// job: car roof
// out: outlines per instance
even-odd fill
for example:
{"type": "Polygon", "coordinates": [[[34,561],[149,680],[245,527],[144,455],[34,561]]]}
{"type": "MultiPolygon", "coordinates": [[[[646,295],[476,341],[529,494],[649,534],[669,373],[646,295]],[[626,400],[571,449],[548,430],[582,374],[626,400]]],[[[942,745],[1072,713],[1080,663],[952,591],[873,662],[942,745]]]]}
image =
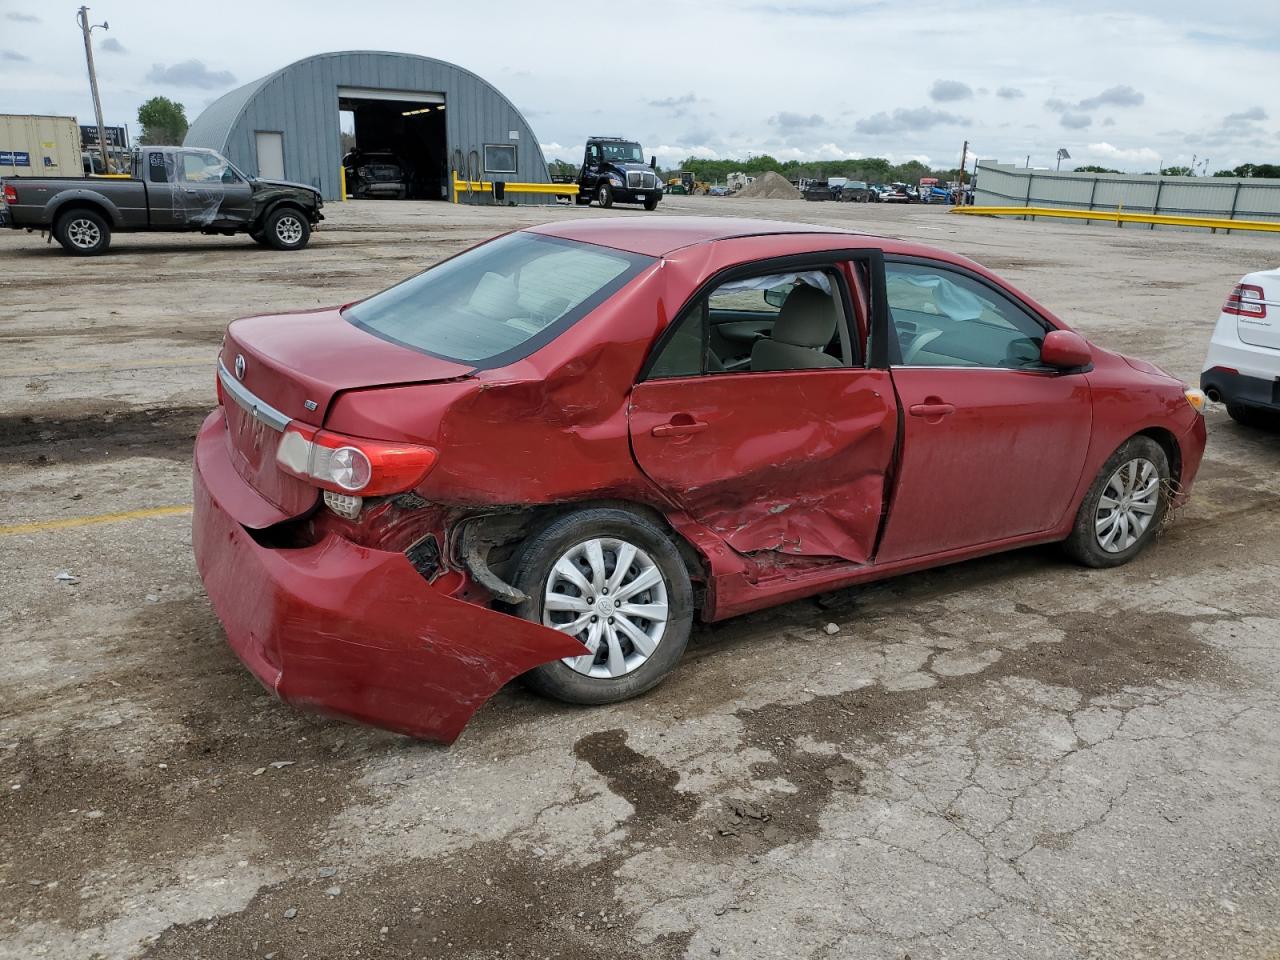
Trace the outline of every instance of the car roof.
{"type": "Polygon", "coordinates": [[[827,234],[845,236],[867,236],[859,232],[823,225],[736,217],[678,216],[647,216],[580,219],[550,223],[528,228],[530,232],[604,246],[649,256],[664,256],[684,247],[706,242],[744,237],[792,234],[827,234]]]}

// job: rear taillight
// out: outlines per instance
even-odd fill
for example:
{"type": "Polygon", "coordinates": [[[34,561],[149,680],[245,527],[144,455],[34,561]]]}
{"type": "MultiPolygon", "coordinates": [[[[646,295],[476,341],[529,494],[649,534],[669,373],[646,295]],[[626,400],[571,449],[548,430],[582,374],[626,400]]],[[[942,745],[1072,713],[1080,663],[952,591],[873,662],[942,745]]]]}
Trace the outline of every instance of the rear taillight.
{"type": "Polygon", "coordinates": [[[285,430],[277,449],[277,464],[283,470],[323,489],[338,493],[374,496],[404,492],[415,486],[432,467],[438,458],[438,452],[430,447],[349,437],[292,422],[285,430]]]}
{"type": "Polygon", "coordinates": [[[3,187],[3,198],[6,203],[17,205],[18,201],[16,187],[11,184],[6,183],[3,187]]]}
{"type": "Polygon", "coordinates": [[[1263,289],[1259,286],[1241,283],[1236,285],[1223,307],[1223,312],[1228,314],[1257,319],[1264,319],[1267,315],[1263,289]]]}

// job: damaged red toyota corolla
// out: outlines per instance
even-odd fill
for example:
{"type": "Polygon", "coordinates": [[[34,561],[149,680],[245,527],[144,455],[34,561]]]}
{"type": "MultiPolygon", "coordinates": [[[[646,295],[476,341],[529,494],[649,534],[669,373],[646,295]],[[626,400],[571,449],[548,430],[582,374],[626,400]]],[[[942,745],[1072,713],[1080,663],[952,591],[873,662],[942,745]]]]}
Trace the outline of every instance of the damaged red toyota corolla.
{"type": "Polygon", "coordinates": [[[491,694],[520,674],[538,691],[574,703],[611,703],[649,690],[681,659],[695,616],[712,621],[849,584],[1034,543],[1062,541],[1077,560],[1099,568],[1127,562],[1149,543],[1166,512],[1186,497],[1206,443],[1200,395],[1152,365],[1094,347],[1039,305],[974,263],[933,248],[819,227],[732,219],[595,219],[538,227],[491,240],[375,296],[340,309],[242,319],[228,327],[218,370],[219,406],[203,425],[195,447],[193,543],[200,572],[233,649],[263,683],[285,700],[427,738],[450,742],[491,694]]]}

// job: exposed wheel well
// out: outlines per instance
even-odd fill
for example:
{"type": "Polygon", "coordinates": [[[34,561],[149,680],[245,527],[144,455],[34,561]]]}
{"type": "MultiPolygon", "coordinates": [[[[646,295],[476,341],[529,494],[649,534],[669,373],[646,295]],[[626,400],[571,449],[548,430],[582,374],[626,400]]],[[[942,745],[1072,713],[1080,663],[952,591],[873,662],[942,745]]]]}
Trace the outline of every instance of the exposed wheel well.
{"type": "Polygon", "coordinates": [[[642,517],[665,531],[678,550],[698,593],[698,606],[701,607],[700,587],[706,583],[707,574],[703,558],[691,544],[673,528],[660,511],[648,505],[622,500],[601,499],[523,507],[497,508],[490,512],[473,514],[461,518],[453,524],[450,533],[450,556],[455,563],[462,563],[462,529],[480,524],[469,532],[472,540],[488,544],[487,562],[491,571],[509,584],[514,571],[515,558],[524,542],[558,518],[570,513],[597,508],[609,508],[627,511],[642,517]]]}
{"type": "Polygon", "coordinates": [[[1170,467],[1172,481],[1176,484],[1180,482],[1182,471],[1182,459],[1180,446],[1174,434],[1166,429],[1157,427],[1153,427],[1142,431],[1136,435],[1150,437],[1164,450],[1170,467]]]}
{"type": "Polygon", "coordinates": [[[283,198],[274,202],[263,211],[259,224],[265,224],[266,219],[279,210],[287,208],[292,209],[303,215],[307,219],[308,223],[312,223],[312,217],[310,213],[303,205],[292,199],[288,198],[283,198]]]}

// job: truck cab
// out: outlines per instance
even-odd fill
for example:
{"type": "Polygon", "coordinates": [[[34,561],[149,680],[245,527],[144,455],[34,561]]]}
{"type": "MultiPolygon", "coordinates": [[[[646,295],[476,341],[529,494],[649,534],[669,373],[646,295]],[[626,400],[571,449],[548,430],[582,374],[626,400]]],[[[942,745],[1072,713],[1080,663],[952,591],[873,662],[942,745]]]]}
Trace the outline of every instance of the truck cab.
{"type": "Polygon", "coordinates": [[[641,203],[646,210],[655,210],[664,190],[656,172],[656,159],[645,164],[642,147],[638,142],[612,137],[590,137],[586,143],[583,163],[578,177],[579,195],[576,202],[580,205],[588,205],[594,200],[603,208],[610,208],[616,203],[641,203]]]}

